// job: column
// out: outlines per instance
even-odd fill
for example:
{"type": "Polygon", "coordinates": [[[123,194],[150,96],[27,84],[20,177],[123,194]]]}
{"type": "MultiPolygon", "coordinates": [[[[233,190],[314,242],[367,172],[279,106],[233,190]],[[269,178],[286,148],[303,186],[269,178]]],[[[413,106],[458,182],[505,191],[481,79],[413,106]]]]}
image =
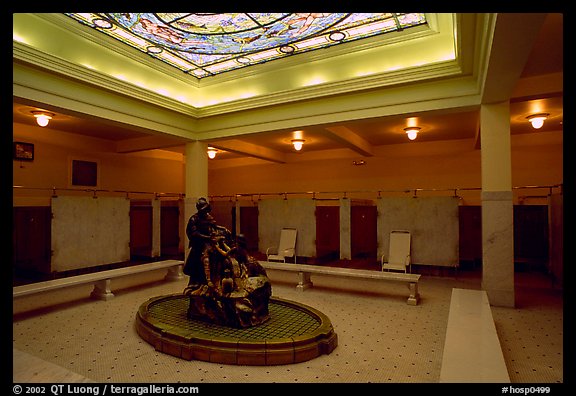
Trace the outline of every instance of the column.
{"type": "Polygon", "coordinates": [[[513,210],[513,199],[511,177],[510,113],[508,101],[498,103],[481,105],[480,119],[481,137],[482,201],[482,249],[483,257],[482,280],[482,288],[486,291],[491,305],[509,307],[515,307],[514,282],[513,210]]]}
{"type": "MultiPolygon", "coordinates": [[[[185,187],[184,210],[184,238],[186,238],[185,228],[190,217],[197,212],[195,204],[198,198],[203,197],[208,198],[208,169],[207,144],[196,140],[195,142],[187,143],[185,147],[185,187]]],[[[188,239],[184,243],[186,257],[188,252],[188,239]]]]}

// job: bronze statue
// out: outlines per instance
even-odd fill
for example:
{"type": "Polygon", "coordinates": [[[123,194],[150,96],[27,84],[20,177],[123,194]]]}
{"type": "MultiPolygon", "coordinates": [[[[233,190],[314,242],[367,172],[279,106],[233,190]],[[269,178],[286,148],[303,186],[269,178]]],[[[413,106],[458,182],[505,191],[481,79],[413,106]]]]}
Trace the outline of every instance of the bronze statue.
{"type": "Polygon", "coordinates": [[[190,250],[184,268],[184,273],[190,277],[189,282],[183,293],[191,297],[188,312],[188,318],[205,320],[214,323],[243,328],[260,324],[269,319],[268,303],[271,295],[271,286],[265,270],[247,251],[244,238],[240,236],[234,240],[229,230],[218,225],[210,213],[211,207],[206,198],[199,198],[196,204],[197,213],[190,217],[186,229],[190,250]]]}

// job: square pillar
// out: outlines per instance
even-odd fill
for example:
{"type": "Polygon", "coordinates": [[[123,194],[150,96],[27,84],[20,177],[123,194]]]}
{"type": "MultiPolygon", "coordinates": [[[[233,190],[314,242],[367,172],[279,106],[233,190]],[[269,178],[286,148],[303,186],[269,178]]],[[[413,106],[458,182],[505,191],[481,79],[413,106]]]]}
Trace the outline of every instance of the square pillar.
{"type": "Polygon", "coordinates": [[[188,250],[188,241],[185,231],[189,218],[197,212],[195,205],[199,197],[203,197],[208,199],[208,167],[207,144],[196,140],[195,142],[187,143],[185,147],[185,196],[183,204],[184,208],[184,223],[183,221],[184,237],[185,255],[187,258],[188,250]]]}
{"type": "Polygon", "coordinates": [[[513,198],[511,180],[510,114],[508,101],[500,103],[482,105],[480,115],[482,183],[482,249],[483,255],[482,278],[482,288],[486,291],[491,305],[496,306],[515,307],[514,272],[513,198]]]}
{"type": "Polygon", "coordinates": [[[495,192],[482,191],[482,255],[483,259],[482,276],[482,287],[487,293],[491,305],[509,307],[515,307],[514,280],[514,260],[513,207],[511,191],[495,192]]]}
{"type": "Polygon", "coordinates": [[[187,198],[192,198],[207,197],[208,193],[208,165],[207,144],[199,141],[185,144],[185,194],[187,198]]]}

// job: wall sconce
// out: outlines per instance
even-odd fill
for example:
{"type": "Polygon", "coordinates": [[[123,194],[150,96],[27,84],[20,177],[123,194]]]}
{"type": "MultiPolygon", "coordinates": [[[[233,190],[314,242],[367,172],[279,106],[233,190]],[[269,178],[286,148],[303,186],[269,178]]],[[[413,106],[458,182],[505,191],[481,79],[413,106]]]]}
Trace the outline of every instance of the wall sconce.
{"type": "Polygon", "coordinates": [[[418,134],[418,132],[422,129],[419,127],[406,127],[408,128],[404,128],[404,130],[407,134],[409,139],[411,140],[415,140],[418,134]]]}
{"type": "Polygon", "coordinates": [[[541,114],[536,114],[526,117],[531,124],[534,129],[538,129],[542,127],[544,123],[544,119],[545,121],[549,115],[548,113],[539,113],[541,114]]]}
{"type": "Polygon", "coordinates": [[[294,148],[296,151],[300,151],[302,148],[305,141],[304,139],[292,139],[291,142],[293,144],[294,148]]]}
{"type": "Polygon", "coordinates": [[[214,159],[218,151],[218,150],[213,147],[208,147],[207,152],[208,156],[210,159],[214,159]]]}
{"type": "Polygon", "coordinates": [[[32,113],[36,119],[37,124],[41,127],[44,127],[48,125],[49,121],[50,120],[51,120],[54,115],[54,114],[46,112],[38,111],[32,111],[32,113]]]}

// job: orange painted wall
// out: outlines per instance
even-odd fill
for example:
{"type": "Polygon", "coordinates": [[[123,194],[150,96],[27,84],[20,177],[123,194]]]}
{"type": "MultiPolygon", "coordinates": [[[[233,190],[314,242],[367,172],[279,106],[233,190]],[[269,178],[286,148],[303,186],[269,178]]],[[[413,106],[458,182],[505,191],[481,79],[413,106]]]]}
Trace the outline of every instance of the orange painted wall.
{"type": "MultiPolygon", "coordinates": [[[[465,187],[481,187],[481,169],[480,152],[471,140],[447,142],[411,143],[376,148],[374,157],[364,158],[366,165],[354,166],[351,161],[361,159],[349,150],[346,158],[335,158],[311,159],[313,155],[303,154],[288,164],[264,163],[246,166],[230,166],[209,162],[209,195],[230,195],[240,193],[294,192],[375,191],[370,193],[348,195],[352,198],[376,198],[376,190],[398,190],[419,188],[430,189],[449,189],[465,187]]],[[[14,123],[13,135],[14,141],[23,141],[35,144],[35,160],[31,162],[13,161],[13,184],[34,187],[69,187],[70,158],[98,161],[101,171],[99,189],[184,193],[184,157],[180,154],[159,150],[130,154],[115,154],[113,144],[108,141],[61,132],[50,132],[41,128],[14,123]]],[[[512,186],[559,184],[563,182],[563,151],[562,132],[548,132],[543,134],[529,134],[512,137],[512,186]]],[[[51,192],[14,189],[14,205],[49,205],[51,192]]],[[[460,192],[464,204],[480,205],[480,191],[460,192]]],[[[546,194],[543,190],[515,191],[516,196],[546,194]]]]}
{"type": "MultiPolygon", "coordinates": [[[[147,153],[121,154],[113,152],[114,148],[109,142],[91,137],[79,137],[69,133],[51,131],[19,124],[13,124],[13,140],[34,144],[35,157],[33,162],[21,161],[13,161],[13,185],[32,187],[83,188],[70,185],[70,159],[77,159],[97,162],[100,175],[98,189],[109,190],[121,190],[155,192],[171,192],[180,193],[184,191],[183,160],[180,154],[154,151],[147,153]]],[[[50,202],[51,191],[20,189],[14,189],[14,206],[47,206],[50,202]]],[[[143,195],[139,198],[151,199],[150,195],[143,195]]],[[[61,190],[60,194],[71,194],[61,190]]]]}
{"type": "MultiPolygon", "coordinates": [[[[431,189],[475,188],[481,187],[481,166],[480,151],[473,148],[473,142],[467,141],[422,143],[413,146],[403,145],[390,146],[376,150],[377,156],[364,158],[366,164],[361,166],[353,165],[353,161],[361,158],[329,159],[281,164],[269,163],[242,167],[214,169],[209,173],[210,192],[213,196],[237,193],[302,192],[311,191],[321,192],[340,191],[381,191],[384,196],[386,190],[412,190],[416,188],[431,189]]],[[[513,186],[539,185],[559,184],[563,182],[563,153],[561,136],[548,136],[546,140],[525,138],[513,139],[512,148],[512,176],[513,186]]],[[[464,198],[464,204],[480,205],[480,191],[459,191],[458,194],[464,198]]],[[[377,193],[355,193],[347,196],[362,198],[375,198],[377,193]]],[[[547,194],[547,190],[534,190],[520,192],[524,195],[547,194]]],[[[450,192],[438,193],[426,192],[426,194],[450,194],[450,192]]],[[[517,197],[520,191],[514,191],[517,197]]]]}

